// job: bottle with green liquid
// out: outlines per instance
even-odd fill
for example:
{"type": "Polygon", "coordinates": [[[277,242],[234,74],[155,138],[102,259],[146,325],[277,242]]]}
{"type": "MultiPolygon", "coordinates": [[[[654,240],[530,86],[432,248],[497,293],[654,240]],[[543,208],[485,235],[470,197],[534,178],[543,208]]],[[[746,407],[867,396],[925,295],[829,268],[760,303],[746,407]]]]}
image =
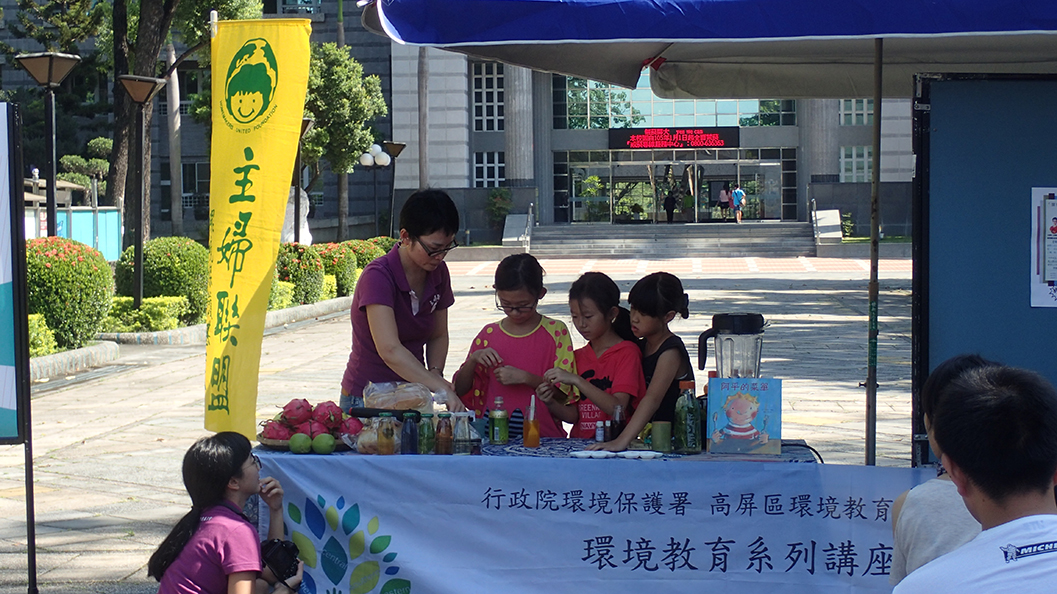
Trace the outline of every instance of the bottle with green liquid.
{"type": "Polygon", "coordinates": [[[494,401],[494,406],[489,412],[489,439],[492,444],[503,445],[508,443],[509,439],[509,413],[504,407],[504,401],[502,397],[497,396],[494,401]]]}

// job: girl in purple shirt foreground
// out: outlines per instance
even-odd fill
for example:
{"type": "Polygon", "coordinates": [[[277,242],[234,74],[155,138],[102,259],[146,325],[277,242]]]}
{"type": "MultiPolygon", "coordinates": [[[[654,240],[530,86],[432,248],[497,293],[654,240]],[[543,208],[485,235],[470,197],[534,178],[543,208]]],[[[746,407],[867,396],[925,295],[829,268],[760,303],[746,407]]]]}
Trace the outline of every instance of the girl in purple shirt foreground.
{"type": "MultiPolygon", "coordinates": [[[[283,538],[284,527],[282,510],[283,490],[275,477],[259,479],[260,462],[252,452],[248,439],[235,432],[222,432],[202,439],[191,446],[183,459],[183,481],[192,501],[192,508],[175,526],[148,562],[148,575],[160,581],[159,594],[256,594],[267,592],[274,577],[270,580],[262,578],[262,563],[257,530],[241,511],[252,494],[259,494],[270,510],[269,538],[283,538]]],[[[300,565],[294,577],[276,584],[273,593],[292,594],[300,585],[303,569],[300,565]]]]}

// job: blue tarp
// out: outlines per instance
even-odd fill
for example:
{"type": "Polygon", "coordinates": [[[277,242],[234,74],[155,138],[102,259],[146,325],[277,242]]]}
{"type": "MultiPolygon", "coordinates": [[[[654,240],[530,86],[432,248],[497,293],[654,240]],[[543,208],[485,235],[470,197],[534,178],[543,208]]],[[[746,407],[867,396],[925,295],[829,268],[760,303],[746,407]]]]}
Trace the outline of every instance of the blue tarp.
{"type": "Polygon", "coordinates": [[[1057,0],[425,0],[382,0],[368,5],[363,16],[365,26],[403,43],[442,47],[475,57],[634,87],[644,65],[650,65],[652,90],[661,97],[756,98],[860,97],[873,95],[874,38],[884,38],[884,96],[911,97],[913,74],[926,72],[1057,73],[1057,0]]]}
{"type": "Polygon", "coordinates": [[[766,40],[814,38],[865,38],[946,35],[1027,33],[1057,30],[1057,1],[1016,0],[576,0],[384,0],[377,6],[386,32],[399,42],[441,46],[525,42],[653,41],[766,40]]]}

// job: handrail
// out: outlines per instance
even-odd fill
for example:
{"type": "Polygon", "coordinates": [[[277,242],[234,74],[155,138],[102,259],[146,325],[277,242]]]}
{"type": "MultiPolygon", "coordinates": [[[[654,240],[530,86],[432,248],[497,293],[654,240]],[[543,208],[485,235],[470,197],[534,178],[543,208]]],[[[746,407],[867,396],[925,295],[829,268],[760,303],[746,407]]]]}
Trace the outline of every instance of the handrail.
{"type": "Polygon", "coordinates": [[[531,227],[533,226],[534,216],[534,203],[528,203],[528,211],[524,233],[520,238],[526,251],[529,251],[531,239],[531,227]]]}
{"type": "Polygon", "coordinates": [[[812,223],[813,229],[814,241],[817,247],[820,243],[820,239],[817,216],[817,211],[816,202],[813,197],[810,201],[812,223]]]}

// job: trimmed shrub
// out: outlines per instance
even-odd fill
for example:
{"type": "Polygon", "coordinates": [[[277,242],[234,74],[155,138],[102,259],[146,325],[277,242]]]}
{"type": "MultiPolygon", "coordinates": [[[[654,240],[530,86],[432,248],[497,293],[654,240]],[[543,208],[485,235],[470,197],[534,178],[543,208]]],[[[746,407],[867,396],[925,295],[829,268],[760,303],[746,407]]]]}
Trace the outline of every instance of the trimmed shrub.
{"type": "Polygon", "coordinates": [[[280,247],[276,263],[276,270],[279,280],[294,283],[293,300],[295,304],[307,304],[319,301],[323,286],[323,279],[324,273],[322,260],[313,246],[295,243],[283,243],[280,247]]]}
{"type": "Polygon", "coordinates": [[[328,275],[324,275],[324,281],[321,296],[321,300],[327,300],[337,298],[337,285],[335,276],[327,274],[328,275]]]}
{"type": "Polygon", "coordinates": [[[55,339],[54,334],[47,326],[46,322],[41,314],[30,314],[28,317],[28,324],[29,346],[30,357],[38,357],[48,355],[57,352],[58,348],[55,339]]]}
{"type": "Polygon", "coordinates": [[[106,332],[149,332],[171,330],[181,327],[181,319],[187,316],[189,309],[189,304],[187,298],[183,296],[173,296],[144,298],[138,310],[133,308],[133,297],[118,296],[113,299],[113,306],[110,313],[104,322],[101,331],[106,332]]]}
{"type": "Polygon", "coordinates": [[[366,240],[384,250],[383,253],[387,253],[391,250],[393,246],[399,242],[399,239],[386,236],[378,236],[366,240]]]}
{"type": "Polygon", "coordinates": [[[384,251],[376,245],[366,240],[358,240],[354,239],[343,242],[342,244],[348,247],[355,255],[357,259],[357,268],[362,269],[373,260],[386,255],[384,251]]]}
{"type": "Polygon", "coordinates": [[[114,288],[110,266],[99,251],[81,243],[60,237],[47,237],[28,241],[26,246],[27,266],[27,285],[29,313],[42,315],[47,325],[54,332],[57,345],[67,349],[83,347],[94,337],[110,309],[114,288]]]}
{"type": "MultiPolygon", "coordinates": [[[[187,237],[161,237],[145,242],[143,248],[143,297],[182,296],[186,298],[189,308],[180,320],[187,324],[204,322],[209,302],[208,283],[209,254],[207,248],[187,237]]],[[[116,266],[116,287],[118,295],[131,296],[134,270],[134,247],[130,246],[122,254],[116,266]]]]}
{"type": "Polygon", "coordinates": [[[277,279],[273,279],[269,296],[268,311],[283,309],[293,306],[294,302],[293,303],[294,284],[289,282],[281,281],[277,279]]]}
{"type": "Polygon", "coordinates": [[[324,273],[328,275],[335,275],[337,296],[346,296],[352,294],[359,275],[358,259],[355,253],[345,243],[326,243],[314,245],[321,257],[324,267],[324,273]]]}

